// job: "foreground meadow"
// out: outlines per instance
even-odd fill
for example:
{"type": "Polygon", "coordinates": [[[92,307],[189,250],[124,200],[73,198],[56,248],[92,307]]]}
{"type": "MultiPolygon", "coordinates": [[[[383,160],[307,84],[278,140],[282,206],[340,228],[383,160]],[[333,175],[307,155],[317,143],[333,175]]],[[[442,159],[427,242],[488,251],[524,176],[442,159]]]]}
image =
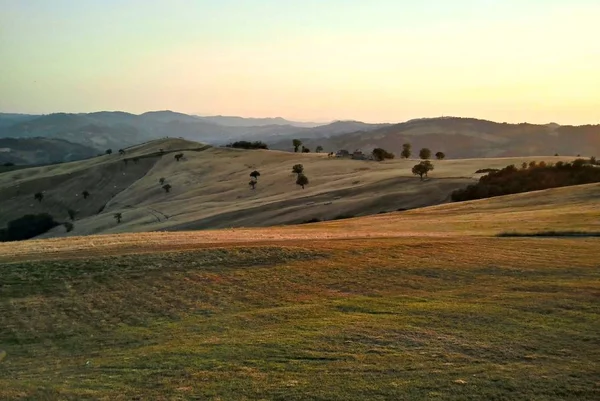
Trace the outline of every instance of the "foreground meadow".
{"type": "Polygon", "coordinates": [[[280,241],[148,254],[130,254],[99,257],[7,262],[1,265],[0,308],[0,350],[7,352],[0,364],[0,399],[53,400],[57,399],[154,400],[212,399],[346,400],[350,399],[393,400],[591,400],[600,398],[599,304],[600,278],[598,259],[600,241],[593,238],[400,237],[396,238],[280,241]]]}

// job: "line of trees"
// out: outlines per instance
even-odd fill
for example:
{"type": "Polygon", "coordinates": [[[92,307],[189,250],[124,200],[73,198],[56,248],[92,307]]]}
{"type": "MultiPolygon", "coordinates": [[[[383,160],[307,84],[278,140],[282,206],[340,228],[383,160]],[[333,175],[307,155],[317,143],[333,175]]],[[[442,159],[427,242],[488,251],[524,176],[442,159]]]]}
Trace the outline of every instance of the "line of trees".
{"type": "Polygon", "coordinates": [[[252,141],[254,142],[246,141],[238,141],[227,144],[226,147],[231,148],[252,149],[263,149],[268,150],[268,145],[265,143],[261,141],[252,141]]]}
{"type": "Polygon", "coordinates": [[[554,165],[543,162],[538,162],[525,163],[519,168],[514,165],[510,165],[498,171],[492,171],[488,174],[480,178],[478,183],[459,190],[454,191],[451,195],[452,201],[465,201],[546,189],[567,186],[600,182],[600,169],[588,160],[577,159],[570,163],[558,162],[554,165]]]}

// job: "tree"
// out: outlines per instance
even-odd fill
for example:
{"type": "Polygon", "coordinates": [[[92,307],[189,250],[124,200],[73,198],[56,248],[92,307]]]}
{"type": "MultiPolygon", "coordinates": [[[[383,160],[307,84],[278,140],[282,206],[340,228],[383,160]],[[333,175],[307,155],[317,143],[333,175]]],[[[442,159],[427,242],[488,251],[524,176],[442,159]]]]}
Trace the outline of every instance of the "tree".
{"type": "Polygon", "coordinates": [[[112,149],[108,149],[104,152],[108,155],[109,155],[113,153],[112,149]]]}
{"type": "Polygon", "coordinates": [[[252,190],[254,190],[257,183],[258,182],[254,180],[250,180],[249,182],[249,186],[250,185],[252,190]]]}
{"type": "Polygon", "coordinates": [[[373,158],[378,161],[382,161],[386,159],[394,159],[394,154],[389,152],[382,148],[374,148],[372,152],[373,158]]]}
{"type": "Polygon", "coordinates": [[[68,214],[70,219],[73,221],[74,221],[77,213],[75,210],[69,208],[67,211],[68,214]]]}
{"type": "Polygon", "coordinates": [[[593,157],[590,157],[590,164],[595,165],[597,164],[597,160],[595,156],[591,156],[593,157]]]}
{"type": "Polygon", "coordinates": [[[178,153],[180,154],[177,154],[173,157],[175,158],[178,163],[182,157],[183,159],[184,154],[182,153],[178,153]]]}
{"type": "Polygon", "coordinates": [[[254,171],[250,173],[250,177],[251,177],[255,180],[257,181],[258,177],[261,175],[260,172],[259,172],[255,170],[256,171],[254,171]]]}
{"type": "Polygon", "coordinates": [[[535,168],[537,165],[536,161],[533,161],[529,162],[529,168],[535,168]]]}
{"type": "Polygon", "coordinates": [[[302,187],[303,190],[305,186],[309,184],[309,181],[307,177],[303,174],[299,174],[297,179],[296,184],[302,187]]]}
{"type": "Polygon", "coordinates": [[[302,153],[310,153],[310,149],[306,147],[302,146],[302,153]]]}
{"type": "Polygon", "coordinates": [[[64,222],[63,224],[64,228],[65,226],[66,232],[70,232],[74,229],[74,225],[70,222],[64,222]]]}
{"type": "Polygon", "coordinates": [[[316,147],[315,152],[317,153],[321,153],[323,151],[323,147],[319,145],[319,146],[316,147]]]}
{"type": "Polygon", "coordinates": [[[132,159],[135,165],[136,164],[139,162],[139,158],[137,157],[136,157],[132,159]]]}
{"type": "Polygon", "coordinates": [[[408,143],[406,143],[402,145],[403,147],[403,149],[401,153],[401,157],[405,159],[409,159],[411,156],[411,151],[412,145],[408,143]]]}
{"type": "Polygon", "coordinates": [[[122,218],[122,213],[116,213],[112,216],[116,219],[118,225],[121,222],[122,218]]]}
{"type": "Polygon", "coordinates": [[[299,175],[303,174],[304,170],[304,168],[302,164],[297,164],[293,166],[292,171],[294,173],[298,175],[299,175]]]}
{"type": "Polygon", "coordinates": [[[120,150],[118,151],[121,156],[125,155],[126,152],[122,149],[118,149],[120,150]]]}
{"type": "Polygon", "coordinates": [[[159,179],[159,183],[161,186],[164,185],[164,184],[166,180],[164,177],[162,177],[159,179]]]}
{"type": "Polygon", "coordinates": [[[438,151],[435,155],[438,161],[439,160],[443,160],[445,157],[445,153],[444,153],[440,151],[438,151]]]}
{"type": "Polygon", "coordinates": [[[302,142],[301,141],[297,139],[293,139],[294,152],[298,152],[299,149],[302,144],[302,142]]]}
{"type": "Polygon", "coordinates": [[[164,192],[169,193],[172,188],[173,187],[169,184],[166,184],[161,187],[166,191],[164,192]]]}
{"type": "Polygon", "coordinates": [[[431,158],[431,150],[427,148],[422,148],[419,153],[419,157],[424,160],[427,160],[431,158]]]}
{"type": "Polygon", "coordinates": [[[554,156],[557,157],[560,155],[557,153],[555,153],[554,156]]]}
{"type": "Polygon", "coordinates": [[[86,190],[85,189],[82,193],[83,198],[86,199],[90,196],[90,193],[86,190]]]}
{"type": "Polygon", "coordinates": [[[523,162],[521,166],[522,169],[526,169],[528,168],[528,164],[527,162],[523,162]]]}
{"type": "Polygon", "coordinates": [[[429,171],[433,171],[434,167],[429,160],[425,160],[412,167],[412,173],[415,175],[419,175],[421,179],[422,182],[423,180],[423,176],[427,176],[429,171]]]}
{"type": "Polygon", "coordinates": [[[34,199],[39,201],[41,203],[44,198],[44,194],[42,192],[38,192],[34,194],[34,199]]]}

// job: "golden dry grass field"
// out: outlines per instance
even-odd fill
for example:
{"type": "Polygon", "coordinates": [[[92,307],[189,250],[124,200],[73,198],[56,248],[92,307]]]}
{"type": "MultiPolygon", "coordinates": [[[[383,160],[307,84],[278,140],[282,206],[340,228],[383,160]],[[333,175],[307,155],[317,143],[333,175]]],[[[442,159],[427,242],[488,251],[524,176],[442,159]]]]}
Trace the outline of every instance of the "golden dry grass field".
{"type": "Polygon", "coordinates": [[[210,148],[197,143],[178,139],[164,139],[129,148],[126,155],[113,154],[82,161],[15,171],[0,174],[0,227],[11,220],[29,213],[49,213],[61,222],[69,220],[68,209],[76,212],[73,231],[68,234],[62,225],[43,236],[50,237],[165,230],[174,231],[220,228],[268,226],[300,223],[314,219],[331,220],[341,216],[361,216],[441,204],[449,201],[450,193],[471,183],[480,176],[476,171],[485,168],[499,168],[532,160],[553,162],[573,159],[568,157],[541,157],[434,161],[435,169],[424,183],[410,173],[417,160],[395,160],[379,162],[329,158],[323,154],[298,154],[274,151],[210,148]],[[310,183],[304,190],[295,184],[295,177],[291,171],[294,164],[303,164],[310,183]],[[255,190],[249,189],[249,174],[256,169],[261,173],[255,190]],[[159,182],[162,177],[172,188],[169,193],[164,192],[159,182]],[[44,196],[42,203],[33,199],[36,192],[42,192],[44,196]],[[122,223],[116,224],[114,213],[122,213],[122,223]],[[173,156],[180,151],[185,155],[178,163],[173,156]],[[87,190],[91,197],[83,199],[82,192],[87,190]],[[159,148],[167,153],[162,156],[158,155],[159,148]]]}
{"type": "Polygon", "coordinates": [[[0,400],[351,400],[594,400],[600,398],[600,261],[600,239],[592,237],[498,238],[504,232],[574,231],[592,234],[600,230],[599,184],[593,184],[344,220],[294,226],[178,232],[137,233],[49,239],[0,244],[0,354],[0,400]]]}

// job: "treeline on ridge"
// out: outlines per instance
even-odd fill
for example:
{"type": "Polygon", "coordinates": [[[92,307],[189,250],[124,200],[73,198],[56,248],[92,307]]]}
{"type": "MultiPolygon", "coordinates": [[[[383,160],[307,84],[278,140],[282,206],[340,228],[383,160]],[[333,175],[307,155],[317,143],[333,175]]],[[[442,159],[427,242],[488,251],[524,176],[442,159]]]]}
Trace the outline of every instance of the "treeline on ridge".
{"type": "Polygon", "coordinates": [[[253,149],[268,149],[268,145],[261,141],[235,141],[237,142],[233,142],[226,145],[225,146],[229,148],[253,149]]]}
{"type": "Polygon", "coordinates": [[[492,171],[487,175],[480,178],[478,183],[470,185],[466,188],[454,191],[451,195],[452,201],[465,201],[533,191],[566,186],[579,185],[600,182],[600,167],[596,167],[596,161],[593,157],[591,160],[577,159],[570,163],[558,162],[554,164],[547,164],[543,162],[523,163],[520,169],[514,165],[510,165],[498,171],[492,171]]]}

